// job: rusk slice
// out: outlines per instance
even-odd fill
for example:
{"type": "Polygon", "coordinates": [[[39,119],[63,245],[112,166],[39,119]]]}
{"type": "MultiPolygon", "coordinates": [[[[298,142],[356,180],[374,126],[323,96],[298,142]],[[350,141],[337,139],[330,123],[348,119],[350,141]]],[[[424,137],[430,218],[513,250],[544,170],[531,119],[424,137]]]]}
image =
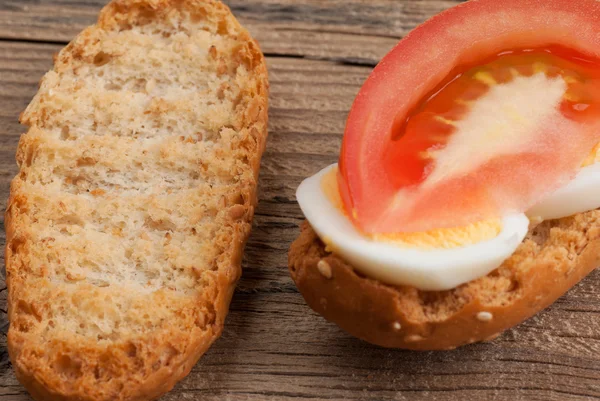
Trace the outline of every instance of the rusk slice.
{"type": "Polygon", "coordinates": [[[488,275],[448,291],[421,291],[412,287],[391,286],[366,277],[337,255],[330,253],[308,223],[304,223],[300,236],[292,245],[289,255],[290,272],[300,291],[311,308],[353,335],[377,345],[418,350],[445,350],[476,342],[494,339],[504,330],[523,321],[551,304],[600,264],[600,210],[595,210],[563,219],[548,221],[530,229],[528,235],[513,255],[498,268],[488,275]]]}
{"type": "Polygon", "coordinates": [[[6,216],[7,245],[6,256],[10,328],[7,347],[17,376],[36,400],[151,400],[171,389],[185,375],[220,334],[235,284],[241,273],[241,257],[255,207],[258,170],[267,134],[267,72],[260,48],[222,3],[213,0],[114,0],[102,10],[97,25],[87,28],[56,56],[54,68],[41,81],[40,90],[22,116],[22,122],[31,128],[21,138],[16,157],[21,170],[13,181],[6,216]]]}

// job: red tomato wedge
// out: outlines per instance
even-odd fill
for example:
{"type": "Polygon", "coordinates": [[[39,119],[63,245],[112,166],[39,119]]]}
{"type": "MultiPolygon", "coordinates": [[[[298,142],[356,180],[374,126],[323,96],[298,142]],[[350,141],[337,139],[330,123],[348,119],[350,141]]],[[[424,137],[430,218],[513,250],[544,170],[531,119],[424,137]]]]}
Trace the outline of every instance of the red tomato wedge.
{"type": "Polygon", "coordinates": [[[600,139],[600,0],[472,0],[445,11],[413,30],[374,69],[357,96],[348,117],[339,163],[338,184],[346,210],[358,228],[367,233],[419,232],[439,228],[458,227],[513,212],[523,212],[572,178],[600,139]]]}

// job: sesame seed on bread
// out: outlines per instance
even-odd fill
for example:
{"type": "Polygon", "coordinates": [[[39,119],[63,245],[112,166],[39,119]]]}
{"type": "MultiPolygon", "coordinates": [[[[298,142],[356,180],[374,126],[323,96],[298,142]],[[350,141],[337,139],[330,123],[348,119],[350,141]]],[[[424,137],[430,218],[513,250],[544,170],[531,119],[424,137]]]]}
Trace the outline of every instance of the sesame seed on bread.
{"type": "Polygon", "coordinates": [[[338,255],[328,252],[324,244],[307,222],[303,224],[300,235],[292,245],[289,254],[289,268],[294,281],[310,307],[354,336],[380,346],[418,350],[445,350],[480,341],[491,340],[507,329],[523,321],[548,306],[597,267],[600,262],[600,210],[595,210],[559,220],[546,221],[530,229],[528,235],[512,256],[490,274],[447,291],[421,291],[413,287],[392,286],[364,276],[338,255]]]}
{"type": "Polygon", "coordinates": [[[40,89],[20,119],[30,129],[20,139],[17,156],[20,171],[12,183],[6,215],[6,258],[10,328],[7,345],[16,375],[36,400],[92,401],[147,400],[158,398],[186,374],[221,333],[234,287],[241,273],[241,259],[254,211],[259,164],[267,136],[268,81],[264,58],[257,44],[221,2],[213,0],[114,0],[103,9],[96,25],[87,28],[56,56],[54,68],[41,80],[40,89]]]}

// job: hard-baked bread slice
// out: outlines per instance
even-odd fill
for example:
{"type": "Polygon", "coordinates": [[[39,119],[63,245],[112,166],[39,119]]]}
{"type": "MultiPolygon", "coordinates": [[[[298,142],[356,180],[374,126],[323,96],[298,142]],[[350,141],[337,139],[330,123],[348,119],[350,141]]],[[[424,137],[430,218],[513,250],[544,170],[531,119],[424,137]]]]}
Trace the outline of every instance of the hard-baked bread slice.
{"type": "Polygon", "coordinates": [[[264,58],[257,44],[222,3],[212,0],[114,0],[102,10],[97,24],[86,29],[56,56],[54,68],[43,79],[38,93],[21,117],[30,128],[20,141],[16,157],[21,170],[12,183],[6,215],[7,244],[6,255],[10,328],[7,346],[17,377],[37,400],[149,400],[158,397],[183,378],[221,332],[236,281],[241,273],[241,256],[255,207],[258,170],[267,134],[267,75],[264,58]]]}
{"type": "Polygon", "coordinates": [[[418,350],[444,350],[475,342],[493,339],[504,330],[521,322],[551,304],[600,264],[600,211],[596,210],[559,220],[547,221],[531,228],[526,238],[513,255],[498,268],[488,275],[448,291],[428,292],[411,287],[390,286],[363,276],[340,257],[329,252],[308,223],[304,223],[300,236],[292,245],[289,255],[289,268],[294,281],[310,307],[351,334],[377,345],[418,350]]]}

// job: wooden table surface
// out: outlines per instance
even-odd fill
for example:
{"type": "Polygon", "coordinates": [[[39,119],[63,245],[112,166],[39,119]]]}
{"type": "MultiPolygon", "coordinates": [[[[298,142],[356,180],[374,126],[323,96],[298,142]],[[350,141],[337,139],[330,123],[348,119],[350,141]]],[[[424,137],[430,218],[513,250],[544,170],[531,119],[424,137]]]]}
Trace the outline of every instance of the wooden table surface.
{"type": "MultiPolygon", "coordinates": [[[[181,383],[160,401],[189,400],[502,400],[600,400],[600,271],[596,271],[549,309],[504,334],[494,342],[468,346],[455,351],[422,353],[383,349],[354,339],[307,308],[289,276],[286,263],[288,246],[298,233],[302,217],[293,193],[301,180],[336,160],[349,107],[361,84],[378,60],[409,30],[430,16],[460,1],[442,0],[231,0],[228,5],[259,41],[267,57],[271,84],[270,135],[261,170],[260,203],[244,260],[244,273],[232,303],[224,334],[181,383]]],[[[14,152],[22,130],[17,118],[35,93],[39,79],[52,65],[52,56],[85,26],[92,23],[105,0],[0,0],[0,202],[4,210],[10,181],[16,171],[14,152]]],[[[23,401],[31,399],[15,378],[5,349],[5,333],[0,340],[0,401],[23,401]]],[[[0,328],[6,333],[6,316],[1,313],[0,328]]],[[[6,290],[0,290],[0,299],[5,298],[6,290]]]]}

